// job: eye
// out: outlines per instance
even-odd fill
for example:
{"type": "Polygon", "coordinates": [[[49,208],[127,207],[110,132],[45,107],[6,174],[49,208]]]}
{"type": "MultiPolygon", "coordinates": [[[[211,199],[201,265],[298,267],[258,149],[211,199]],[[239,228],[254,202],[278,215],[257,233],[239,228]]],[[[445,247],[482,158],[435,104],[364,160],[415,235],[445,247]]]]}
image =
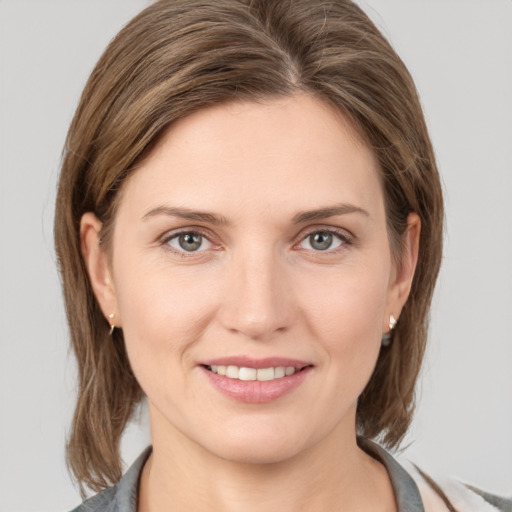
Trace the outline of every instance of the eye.
{"type": "Polygon", "coordinates": [[[166,239],[165,243],[170,246],[175,250],[179,252],[198,252],[206,250],[212,247],[212,243],[204,236],[200,233],[192,231],[188,232],[183,232],[175,234],[166,239]]]}
{"type": "Polygon", "coordinates": [[[303,239],[299,245],[301,248],[316,251],[324,251],[336,249],[345,243],[348,243],[348,238],[336,232],[327,230],[319,230],[310,233],[303,239]]]}

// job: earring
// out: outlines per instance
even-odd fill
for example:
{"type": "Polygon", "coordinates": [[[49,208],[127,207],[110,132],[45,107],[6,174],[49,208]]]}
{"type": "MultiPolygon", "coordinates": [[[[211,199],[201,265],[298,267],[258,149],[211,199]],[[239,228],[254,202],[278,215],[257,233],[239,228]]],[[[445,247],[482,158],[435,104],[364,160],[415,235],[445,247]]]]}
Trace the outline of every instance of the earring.
{"type": "MultiPolygon", "coordinates": [[[[110,329],[109,334],[111,337],[114,331],[115,327],[116,326],[112,323],[110,323],[110,329]]],[[[113,320],[115,316],[115,313],[112,313],[108,315],[108,318],[111,320],[113,320]]]]}
{"type": "Polygon", "coordinates": [[[389,332],[383,334],[382,337],[382,343],[381,341],[382,346],[386,347],[390,345],[391,344],[392,336],[392,332],[395,328],[397,324],[397,320],[395,319],[393,315],[390,315],[389,322],[389,332]]]}

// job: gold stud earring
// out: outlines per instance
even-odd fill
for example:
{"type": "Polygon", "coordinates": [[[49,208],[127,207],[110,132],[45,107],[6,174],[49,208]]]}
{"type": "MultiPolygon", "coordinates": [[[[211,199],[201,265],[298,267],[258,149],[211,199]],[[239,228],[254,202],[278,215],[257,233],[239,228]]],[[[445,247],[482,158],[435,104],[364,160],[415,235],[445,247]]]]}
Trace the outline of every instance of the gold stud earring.
{"type": "MultiPolygon", "coordinates": [[[[109,334],[111,337],[114,331],[115,327],[116,326],[112,323],[110,323],[110,329],[109,334]]],[[[115,313],[112,313],[108,315],[108,318],[111,320],[113,320],[115,316],[115,313]]]]}
{"type": "Polygon", "coordinates": [[[393,315],[390,315],[389,322],[389,327],[390,331],[394,330],[397,324],[397,320],[395,319],[393,315]]]}

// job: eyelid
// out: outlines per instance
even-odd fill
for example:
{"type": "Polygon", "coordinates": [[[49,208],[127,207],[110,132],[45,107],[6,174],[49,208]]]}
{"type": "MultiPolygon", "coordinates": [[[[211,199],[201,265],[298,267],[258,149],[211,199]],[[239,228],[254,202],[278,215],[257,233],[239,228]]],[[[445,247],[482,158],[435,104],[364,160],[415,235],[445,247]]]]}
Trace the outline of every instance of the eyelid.
{"type": "Polygon", "coordinates": [[[319,226],[310,227],[300,233],[298,237],[298,241],[296,242],[295,246],[297,246],[313,234],[321,232],[332,234],[337,236],[341,239],[343,243],[338,247],[334,249],[330,250],[330,249],[323,251],[313,251],[320,254],[326,254],[331,253],[331,254],[344,249],[348,245],[353,245],[355,238],[355,236],[347,230],[339,227],[321,225],[319,226]]]}
{"type": "Polygon", "coordinates": [[[196,226],[189,226],[168,231],[159,238],[159,243],[167,250],[175,254],[177,254],[183,257],[191,257],[201,255],[207,251],[208,249],[186,252],[188,251],[182,251],[173,247],[168,242],[182,234],[198,234],[207,240],[213,247],[213,251],[220,246],[212,240],[212,235],[203,228],[196,226]]]}
{"type": "MultiPolygon", "coordinates": [[[[322,225],[317,225],[305,229],[297,236],[297,240],[294,244],[294,248],[314,233],[323,232],[329,233],[338,236],[343,242],[340,246],[332,250],[320,251],[312,251],[319,254],[331,254],[344,249],[348,245],[352,245],[355,241],[355,236],[347,230],[339,227],[322,225]]],[[[190,252],[184,251],[180,251],[170,246],[167,242],[183,233],[196,233],[204,237],[214,246],[214,250],[219,248],[221,245],[213,241],[213,237],[209,231],[199,226],[188,226],[168,231],[159,238],[159,243],[164,246],[167,250],[185,257],[190,257],[197,256],[207,251],[206,250],[194,251],[190,252]]]]}

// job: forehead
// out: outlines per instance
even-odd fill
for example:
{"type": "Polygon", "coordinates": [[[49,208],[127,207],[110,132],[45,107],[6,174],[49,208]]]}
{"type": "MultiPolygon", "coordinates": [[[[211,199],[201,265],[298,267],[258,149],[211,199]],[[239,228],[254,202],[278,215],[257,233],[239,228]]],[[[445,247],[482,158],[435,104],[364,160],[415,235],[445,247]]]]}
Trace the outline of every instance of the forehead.
{"type": "Polygon", "coordinates": [[[128,203],[139,208],[146,208],[167,202],[193,208],[226,209],[252,205],[283,206],[309,208],[348,201],[368,206],[380,200],[382,195],[378,164],[372,151],[360,138],[350,122],[340,113],[319,100],[307,95],[268,100],[262,103],[250,102],[231,103],[201,110],[173,124],[125,184],[122,203],[128,203]]]}

